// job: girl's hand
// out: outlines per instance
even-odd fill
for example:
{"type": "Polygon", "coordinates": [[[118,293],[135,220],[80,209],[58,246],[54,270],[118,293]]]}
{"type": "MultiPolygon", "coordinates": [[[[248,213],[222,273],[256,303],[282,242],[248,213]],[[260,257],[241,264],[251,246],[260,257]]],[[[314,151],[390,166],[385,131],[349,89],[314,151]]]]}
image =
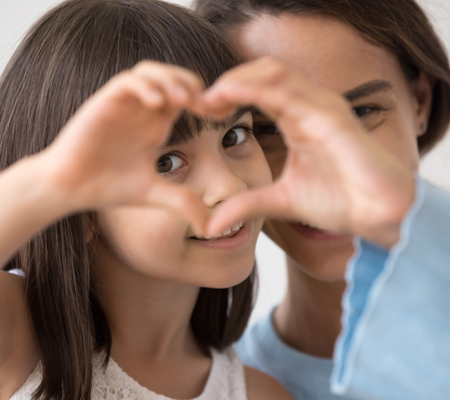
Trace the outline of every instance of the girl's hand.
{"type": "Polygon", "coordinates": [[[272,59],[264,58],[243,65],[225,74],[202,98],[203,111],[220,119],[230,114],[237,107],[254,104],[277,123],[289,151],[283,173],[273,185],[243,193],[221,204],[209,224],[208,233],[215,233],[237,221],[262,215],[281,218],[294,219],[318,228],[336,232],[360,235],[388,248],[398,240],[400,222],[414,200],[415,186],[413,174],[394,157],[379,146],[365,131],[354,115],[347,101],[338,94],[317,86],[272,59]]]}
{"type": "Polygon", "coordinates": [[[120,73],[88,100],[71,119],[54,142],[39,156],[44,157],[46,165],[57,192],[61,194],[71,211],[86,209],[97,209],[109,206],[132,205],[147,205],[171,208],[191,223],[196,232],[201,232],[207,218],[207,211],[199,197],[187,189],[168,182],[156,172],[158,150],[166,141],[181,110],[191,108],[203,89],[203,83],[192,73],[183,69],[153,62],[142,62],[130,70],[120,73]]]}

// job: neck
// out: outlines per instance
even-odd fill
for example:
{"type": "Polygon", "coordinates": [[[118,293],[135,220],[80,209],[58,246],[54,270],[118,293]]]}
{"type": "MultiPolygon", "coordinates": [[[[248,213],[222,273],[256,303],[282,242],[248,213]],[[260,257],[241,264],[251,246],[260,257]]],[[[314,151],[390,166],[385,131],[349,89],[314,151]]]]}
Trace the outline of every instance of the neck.
{"type": "Polygon", "coordinates": [[[119,265],[102,254],[96,268],[99,273],[94,279],[101,305],[105,313],[112,334],[112,355],[114,359],[121,358],[122,349],[132,356],[142,359],[158,359],[182,353],[195,353],[200,351],[195,341],[190,325],[190,319],[196,303],[199,291],[198,287],[169,280],[155,279],[119,265]]]}
{"type": "Polygon", "coordinates": [[[111,357],[120,367],[126,373],[142,386],[170,398],[196,398],[202,393],[211,370],[212,360],[200,347],[196,341],[190,325],[190,320],[197,301],[199,290],[197,286],[169,279],[158,279],[136,271],[123,263],[121,259],[106,250],[99,244],[96,254],[92,276],[100,302],[106,316],[112,337],[111,357]]]}
{"type": "Polygon", "coordinates": [[[314,356],[328,358],[332,358],[335,342],[341,330],[341,301],[345,286],[345,281],[324,282],[307,274],[289,257],[287,261],[288,275],[288,286],[286,294],[282,302],[274,312],[273,323],[278,334],[284,342],[295,349],[314,356]]]}

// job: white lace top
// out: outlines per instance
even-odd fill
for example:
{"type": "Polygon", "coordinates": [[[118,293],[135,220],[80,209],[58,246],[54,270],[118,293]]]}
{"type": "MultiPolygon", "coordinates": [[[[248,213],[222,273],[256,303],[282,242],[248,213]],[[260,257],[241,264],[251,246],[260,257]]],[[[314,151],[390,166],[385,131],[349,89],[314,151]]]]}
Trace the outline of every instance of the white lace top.
{"type": "MultiPolygon", "coordinates": [[[[106,369],[103,368],[103,358],[101,354],[95,354],[93,361],[93,381],[92,400],[172,400],[167,397],[155,393],[140,385],[128,375],[111,359],[108,364],[106,369]]],[[[220,352],[212,350],[212,367],[206,385],[202,394],[194,400],[246,400],[247,398],[243,365],[232,347],[220,352]]],[[[19,390],[9,400],[30,400],[33,392],[40,383],[42,375],[41,364],[39,363],[19,390]]]]}

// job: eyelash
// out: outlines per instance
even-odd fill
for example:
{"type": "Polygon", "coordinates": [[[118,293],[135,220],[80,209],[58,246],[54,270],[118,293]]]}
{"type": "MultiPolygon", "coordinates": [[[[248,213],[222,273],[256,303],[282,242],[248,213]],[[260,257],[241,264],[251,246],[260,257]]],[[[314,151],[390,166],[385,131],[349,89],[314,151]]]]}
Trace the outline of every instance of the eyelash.
{"type": "MultiPolygon", "coordinates": [[[[230,131],[234,129],[242,129],[246,132],[247,136],[249,134],[253,134],[253,130],[250,126],[242,124],[241,125],[237,125],[230,128],[226,133],[226,134],[230,131]]],[[[175,151],[162,155],[160,158],[169,156],[174,155],[182,159],[183,161],[183,166],[187,164],[183,157],[178,153],[178,152],[175,151]]],[[[168,176],[173,175],[177,173],[181,167],[173,171],[166,172],[162,173],[159,174],[163,176],[168,176]]],[[[237,146],[244,144],[247,140],[247,137],[243,142],[239,143],[237,146]]],[[[231,146],[231,147],[235,147],[236,146],[231,146]]]]}
{"type": "Polygon", "coordinates": [[[227,132],[233,129],[241,128],[245,130],[249,133],[252,133],[253,131],[252,127],[246,124],[239,124],[241,125],[237,125],[230,128],[227,132]]]}
{"type": "Polygon", "coordinates": [[[366,118],[372,114],[374,112],[380,112],[387,111],[387,109],[383,107],[376,105],[364,105],[356,107],[355,108],[354,106],[353,111],[358,118],[362,119],[366,118]],[[358,111],[361,110],[365,110],[363,109],[370,110],[367,114],[363,115],[362,116],[358,115],[358,111]]]}
{"type": "Polygon", "coordinates": [[[267,122],[263,122],[259,123],[255,123],[253,126],[253,132],[252,132],[255,136],[275,136],[280,134],[275,124],[267,122]],[[262,128],[270,128],[272,132],[262,132],[262,128]]]}
{"type": "MultiPolygon", "coordinates": [[[[248,135],[254,135],[254,131],[253,128],[248,125],[242,124],[240,125],[238,125],[234,126],[227,131],[226,134],[230,131],[234,129],[243,129],[246,133],[248,135]]],[[[246,142],[248,138],[246,138],[243,142],[238,145],[240,145],[245,143],[246,142]]],[[[231,146],[234,147],[236,146],[231,146]]]]}
{"type": "MultiPolygon", "coordinates": [[[[173,155],[174,155],[178,157],[183,160],[183,166],[187,164],[183,157],[178,153],[178,152],[175,151],[165,154],[159,158],[167,157],[173,155]]],[[[167,172],[160,173],[161,176],[168,176],[173,175],[177,173],[181,167],[175,170],[167,172]]]]}

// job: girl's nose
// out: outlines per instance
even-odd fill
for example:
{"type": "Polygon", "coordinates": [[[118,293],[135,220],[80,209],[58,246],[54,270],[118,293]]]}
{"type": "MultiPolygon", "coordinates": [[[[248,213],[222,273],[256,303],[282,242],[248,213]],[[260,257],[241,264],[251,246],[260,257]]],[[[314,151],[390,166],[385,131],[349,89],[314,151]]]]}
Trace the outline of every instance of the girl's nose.
{"type": "Polygon", "coordinates": [[[239,175],[222,160],[222,162],[217,161],[214,166],[210,166],[209,168],[205,169],[203,199],[204,202],[207,207],[212,208],[221,202],[232,196],[245,191],[248,189],[247,184],[239,175]]]}

